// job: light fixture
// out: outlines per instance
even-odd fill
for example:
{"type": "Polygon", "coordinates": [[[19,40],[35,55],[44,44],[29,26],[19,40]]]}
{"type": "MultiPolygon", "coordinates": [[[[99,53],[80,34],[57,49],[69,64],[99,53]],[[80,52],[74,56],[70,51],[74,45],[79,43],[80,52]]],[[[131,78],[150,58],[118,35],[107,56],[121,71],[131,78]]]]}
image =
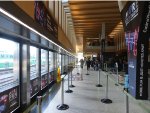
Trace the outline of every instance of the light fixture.
{"type": "Polygon", "coordinates": [[[62,49],[73,56],[76,57],[76,56],[71,53],[57,44],[42,34],[40,33],[36,30],[32,28],[26,24],[24,23],[20,20],[15,17],[6,11],[4,9],[0,8],[0,12],[12,19],[25,27],[39,35],[52,43],[56,45],[60,48],[62,49]]]}

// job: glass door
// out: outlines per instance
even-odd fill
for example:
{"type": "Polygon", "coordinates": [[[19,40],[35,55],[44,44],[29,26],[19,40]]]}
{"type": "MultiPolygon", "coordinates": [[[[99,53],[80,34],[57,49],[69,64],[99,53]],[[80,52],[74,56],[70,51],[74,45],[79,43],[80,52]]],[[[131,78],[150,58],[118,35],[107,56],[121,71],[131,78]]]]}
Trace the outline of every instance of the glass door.
{"type": "Polygon", "coordinates": [[[0,38],[0,113],[7,113],[12,111],[18,107],[19,107],[19,43],[18,43],[8,40],[0,38]]]}
{"type": "Polygon", "coordinates": [[[48,51],[43,49],[41,49],[41,89],[45,88],[48,84],[48,51]]]}
{"type": "Polygon", "coordinates": [[[39,78],[39,65],[38,67],[39,63],[39,55],[38,48],[31,46],[30,47],[30,93],[32,94],[30,94],[32,98],[35,94],[37,94],[39,90],[39,84],[38,86],[39,78]]]}
{"type": "Polygon", "coordinates": [[[53,52],[49,51],[49,83],[51,83],[54,79],[54,61],[53,52]]]}

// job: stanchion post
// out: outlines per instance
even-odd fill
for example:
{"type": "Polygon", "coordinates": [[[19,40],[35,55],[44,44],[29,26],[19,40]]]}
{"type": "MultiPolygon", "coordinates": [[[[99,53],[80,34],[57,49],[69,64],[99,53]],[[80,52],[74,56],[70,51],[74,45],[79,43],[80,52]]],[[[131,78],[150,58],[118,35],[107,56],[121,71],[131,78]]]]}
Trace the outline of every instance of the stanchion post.
{"type": "Polygon", "coordinates": [[[126,113],[129,113],[129,101],[127,93],[126,96],[126,113]]]}
{"type": "Polygon", "coordinates": [[[116,82],[118,82],[114,85],[119,86],[119,81],[118,68],[118,63],[117,62],[115,63],[116,67],[116,80],[117,78],[116,82]]]}
{"type": "Polygon", "coordinates": [[[62,89],[61,87],[61,104],[57,106],[57,109],[60,110],[65,110],[69,108],[69,106],[65,104],[64,103],[64,78],[62,78],[61,85],[62,89]]]}
{"type": "Polygon", "coordinates": [[[70,90],[69,85],[69,72],[68,74],[68,90],[64,91],[67,93],[72,93],[74,91],[70,90]]]}
{"type": "Polygon", "coordinates": [[[81,70],[81,80],[83,80],[83,67],[81,70]]]}
{"type": "Polygon", "coordinates": [[[100,83],[100,68],[98,72],[99,73],[98,76],[98,85],[97,83],[96,87],[102,87],[102,85],[100,83]]]}
{"type": "Polygon", "coordinates": [[[79,76],[80,72],[79,74],[78,64],[77,66],[77,73],[79,76]]]}
{"type": "Polygon", "coordinates": [[[89,67],[88,69],[87,67],[87,74],[85,75],[90,75],[88,72],[89,67]]]}
{"type": "Polygon", "coordinates": [[[112,103],[112,100],[108,99],[108,76],[107,74],[106,83],[106,96],[103,100],[102,98],[101,101],[103,103],[109,104],[112,103]]]}
{"type": "Polygon", "coordinates": [[[72,85],[68,86],[72,88],[75,87],[72,83],[72,70],[71,72],[71,84],[72,85]]]}
{"type": "Polygon", "coordinates": [[[107,68],[107,63],[105,64],[106,66],[106,73],[108,71],[107,68]]]}
{"type": "Polygon", "coordinates": [[[38,113],[42,113],[42,96],[37,96],[37,109],[38,113]]]}
{"type": "Polygon", "coordinates": [[[103,65],[103,69],[105,72],[105,62],[103,65]]]}

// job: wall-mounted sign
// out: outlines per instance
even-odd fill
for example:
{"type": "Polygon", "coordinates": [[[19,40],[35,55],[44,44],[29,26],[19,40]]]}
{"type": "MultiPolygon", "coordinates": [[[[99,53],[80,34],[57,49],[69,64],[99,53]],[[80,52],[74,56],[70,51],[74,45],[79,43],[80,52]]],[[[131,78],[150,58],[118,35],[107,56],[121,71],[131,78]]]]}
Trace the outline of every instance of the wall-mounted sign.
{"type": "Polygon", "coordinates": [[[19,86],[15,86],[17,87],[12,88],[1,93],[0,94],[0,113],[10,113],[11,112],[19,106],[19,86]]]}
{"type": "Polygon", "coordinates": [[[150,27],[149,25],[150,17],[150,2],[132,1],[133,2],[128,2],[125,7],[122,11],[121,13],[122,15],[123,25],[124,27],[126,44],[128,49],[128,64],[129,82],[129,93],[133,96],[138,99],[147,99],[148,97],[148,43],[149,41],[148,40],[150,36],[150,33],[148,32],[150,27]]]}
{"type": "Polygon", "coordinates": [[[58,27],[56,23],[52,17],[49,13],[47,9],[43,3],[42,1],[35,1],[35,10],[34,15],[36,22],[37,22],[42,26],[49,31],[50,31],[51,35],[52,33],[54,37],[57,38],[58,36],[58,27]]]}

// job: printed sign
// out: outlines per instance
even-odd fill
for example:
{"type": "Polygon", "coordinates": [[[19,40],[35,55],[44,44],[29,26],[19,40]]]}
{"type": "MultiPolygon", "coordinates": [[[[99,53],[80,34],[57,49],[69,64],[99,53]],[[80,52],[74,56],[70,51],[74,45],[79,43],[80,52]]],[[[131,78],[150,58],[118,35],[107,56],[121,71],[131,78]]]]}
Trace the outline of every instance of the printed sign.
{"type": "Polygon", "coordinates": [[[46,75],[42,75],[41,80],[41,89],[45,88],[48,84],[48,74],[44,74],[46,75]]]}
{"type": "Polygon", "coordinates": [[[150,34],[149,32],[148,34],[149,29],[150,7],[150,2],[132,1],[133,2],[128,2],[125,7],[122,11],[121,13],[122,15],[123,24],[125,32],[125,37],[126,45],[128,49],[128,65],[129,83],[129,93],[133,96],[138,99],[147,99],[148,97],[148,55],[148,41],[150,34]]]}
{"type": "Polygon", "coordinates": [[[36,79],[30,80],[30,94],[32,98],[36,93],[37,93],[39,89],[39,84],[38,86],[39,79],[37,77],[36,79]]]}
{"type": "Polygon", "coordinates": [[[19,107],[19,86],[12,88],[1,93],[0,94],[0,113],[9,113],[18,107],[19,107]]]}
{"type": "Polygon", "coordinates": [[[59,37],[58,36],[58,27],[51,15],[50,15],[48,11],[44,5],[42,1],[35,1],[35,11],[34,16],[36,21],[42,26],[49,31],[50,31],[50,33],[54,35],[55,38],[59,37]]]}

